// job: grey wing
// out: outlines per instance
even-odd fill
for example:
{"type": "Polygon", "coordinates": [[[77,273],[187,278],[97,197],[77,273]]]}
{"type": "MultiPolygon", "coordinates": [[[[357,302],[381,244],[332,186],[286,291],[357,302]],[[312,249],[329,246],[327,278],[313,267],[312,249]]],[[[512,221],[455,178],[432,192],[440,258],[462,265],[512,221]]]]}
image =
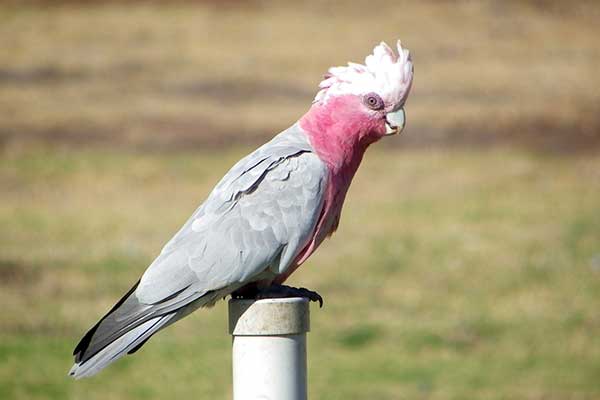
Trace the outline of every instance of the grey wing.
{"type": "Polygon", "coordinates": [[[77,377],[92,375],[124,354],[135,352],[157,331],[185,316],[198,307],[210,304],[247,283],[255,280],[273,278],[287,269],[310,239],[320,215],[328,177],[326,168],[312,149],[301,129],[295,125],[236,164],[225,176],[182,228],[164,248],[139,281],[81,340],[74,350],[76,364],[70,373],[77,377]]]}
{"type": "Polygon", "coordinates": [[[233,167],[218,185],[206,201],[167,245],[144,274],[135,293],[139,301],[144,304],[156,304],[172,298],[177,303],[187,303],[210,292],[219,291],[222,296],[249,282],[272,278],[285,271],[308,242],[314,230],[321,211],[327,179],[327,171],[323,163],[302,139],[285,132],[233,167]],[[223,294],[223,288],[230,288],[223,294]]]}

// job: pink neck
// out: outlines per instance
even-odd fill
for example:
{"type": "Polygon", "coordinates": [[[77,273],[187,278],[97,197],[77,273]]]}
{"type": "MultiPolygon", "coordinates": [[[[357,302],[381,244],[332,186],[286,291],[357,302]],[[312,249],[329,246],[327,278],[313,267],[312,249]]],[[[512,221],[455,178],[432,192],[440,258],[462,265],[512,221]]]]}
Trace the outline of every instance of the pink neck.
{"type": "Polygon", "coordinates": [[[333,233],[338,225],[345,196],[355,173],[358,168],[367,147],[372,143],[378,140],[385,132],[384,122],[373,118],[365,111],[360,99],[355,96],[341,96],[332,98],[325,104],[315,103],[311,108],[299,121],[301,127],[307,134],[313,148],[322,161],[327,164],[329,171],[329,180],[325,194],[323,208],[311,240],[296,258],[294,267],[276,279],[278,283],[283,282],[295,268],[304,262],[327,236],[333,233]]]}
{"type": "Polygon", "coordinates": [[[343,176],[349,183],[357,169],[368,146],[379,139],[382,134],[379,121],[373,120],[365,112],[359,98],[355,96],[347,96],[333,97],[325,104],[317,103],[313,104],[309,111],[300,119],[300,126],[307,134],[311,143],[317,154],[328,166],[333,176],[343,176]]]}

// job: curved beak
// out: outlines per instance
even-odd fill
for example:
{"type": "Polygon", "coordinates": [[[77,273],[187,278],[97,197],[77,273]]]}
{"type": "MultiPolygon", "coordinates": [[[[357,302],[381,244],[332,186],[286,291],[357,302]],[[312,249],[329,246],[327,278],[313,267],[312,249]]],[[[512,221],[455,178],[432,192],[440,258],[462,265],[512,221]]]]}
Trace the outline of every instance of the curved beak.
{"type": "Polygon", "coordinates": [[[385,136],[390,136],[395,134],[399,134],[403,129],[405,125],[405,113],[403,108],[399,109],[399,110],[386,114],[386,132],[385,136]]]}

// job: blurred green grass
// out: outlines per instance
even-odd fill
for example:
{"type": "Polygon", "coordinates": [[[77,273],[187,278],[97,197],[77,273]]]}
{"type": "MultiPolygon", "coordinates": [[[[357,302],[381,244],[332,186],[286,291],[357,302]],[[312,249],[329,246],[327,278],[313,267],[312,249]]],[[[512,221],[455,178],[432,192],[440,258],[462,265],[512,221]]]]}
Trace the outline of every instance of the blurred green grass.
{"type": "Polygon", "coordinates": [[[14,399],[231,397],[230,340],[226,333],[226,304],[192,315],[156,337],[134,357],[127,357],[94,379],[75,382],[67,378],[71,350],[80,337],[130,286],[233,162],[294,120],[309,106],[319,79],[328,66],[362,58],[377,41],[401,38],[413,52],[416,68],[415,86],[409,102],[407,134],[378,144],[368,153],[350,191],[339,231],[289,281],[319,291],[327,300],[323,310],[313,309],[309,351],[309,397],[318,399],[399,398],[458,399],[466,398],[591,399],[600,398],[600,212],[600,165],[598,117],[598,5],[592,1],[564,5],[558,2],[374,2],[358,7],[352,2],[315,2],[294,6],[264,2],[220,4],[202,3],[86,4],[63,2],[53,6],[12,4],[0,7],[0,72],[0,297],[3,313],[0,323],[0,399],[14,399]]]}
{"type": "MultiPolygon", "coordinates": [[[[597,212],[600,187],[600,157],[591,155],[574,158],[538,155],[511,149],[399,152],[381,147],[370,150],[349,194],[341,229],[290,281],[317,290],[327,299],[324,309],[314,309],[309,352],[311,398],[594,398],[599,396],[600,350],[598,307],[600,299],[600,216],[597,212]]],[[[236,148],[220,153],[139,154],[106,150],[60,151],[31,148],[5,156],[0,163],[0,181],[5,189],[0,214],[0,240],[3,322],[0,328],[0,393],[3,398],[156,398],[188,396],[219,398],[230,396],[230,340],[226,333],[225,303],[195,314],[154,338],[139,354],[120,362],[95,379],[73,382],[65,376],[71,361],[70,350],[79,337],[134,281],[230,164],[250,149],[236,148]]]]}

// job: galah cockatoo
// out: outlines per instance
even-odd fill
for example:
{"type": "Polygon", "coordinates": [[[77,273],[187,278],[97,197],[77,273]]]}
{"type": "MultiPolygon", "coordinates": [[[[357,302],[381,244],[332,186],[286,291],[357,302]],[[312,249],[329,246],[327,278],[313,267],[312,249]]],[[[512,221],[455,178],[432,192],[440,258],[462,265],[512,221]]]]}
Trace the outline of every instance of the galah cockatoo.
{"type": "Polygon", "coordinates": [[[108,313],[86,333],[74,350],[75,362],[69,375],[79,378],[93,375],[124,355],[134,353],[155,333],[202,307],[208,307],[228,295],[253,298],[302,296],[323,303],[317,292],[282,285],[286,278],[314,252],[324,239],[336,231],[347,190],[368,146],[385,136],[400,132],[405,125],[404,105],[412,85],[413,67],[409,52],[397,42],[398,55],[385,42],[375,47],[372,55],[366,56],[365,65],[353,63],[329,69],[309,110],[300,120],[233,166],[191,217],[165,246],[140,279],[108,313]]]}

